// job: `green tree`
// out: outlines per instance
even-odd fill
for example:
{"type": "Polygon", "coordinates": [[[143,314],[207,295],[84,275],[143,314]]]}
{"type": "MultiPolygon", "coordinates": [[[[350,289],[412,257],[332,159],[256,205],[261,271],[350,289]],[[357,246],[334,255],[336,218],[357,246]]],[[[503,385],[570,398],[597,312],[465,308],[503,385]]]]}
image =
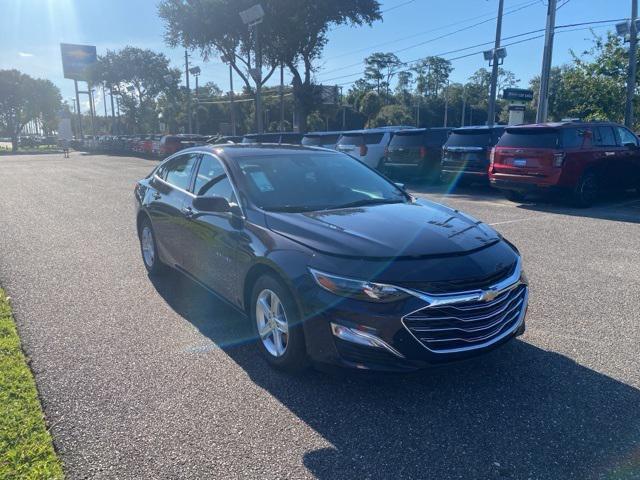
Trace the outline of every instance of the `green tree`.
{"type": "Polygon", "coordinates": [[[450,74],[453,70],[451,62],[443,58],[435,56],[429,56],[417,62],[412,68],[416,75],[416,89],[417,93],[426,96],[432,95],[437,96],[448,82],[450,74]]]}
{"type": "Polygon", "coordinates": [[[161,93],[166,92],[175,93],[177,91],[181,76],[180,70],[170,67],[169,60],[164,54],[134,47],[128,46],[119,51],[109,51],[103,56],[99,57],[97,63],[92,72],[92,83],[104,83],[111,88],[120,96],[120,105],[124,112],[132,131],[148,132],[158,129],[158,123],[156,111],[156,102],[161,93]]]}
{"type": "Polygon", "coordinates": [[[400,105],[384,105],[379,111],[366,125],[371,128],[392,125],[409,125],[413,123],[413,117],[411,112],[407,107],[400,105]]]}
{"type": "Polygon", "coordinates": [[[12,151],[17,151],[18,145],[18,138],[24,126],[32,120],[38,119],[47,124],[51,128],[55,122],[55,117],[62,107],[60,91],[53,83],[47,80],[33,78],[16,70],[0,70],[0,129],[12,139],[12,151]]]}
{"type": "Polygon", "coordinates": [[[365,68],[364,75],[364,80],[370,84],[375,85],[378,94],[384,93],[389,94],[390,82],[392,78],[397,72],[397,70],[401,63],[398,57],[392,53],[375,52],[364,59],[365,68]]]}
{"type": "Polygon", "coordinates": [[[293,91],[301,130],[306,130],[306,116],[316,103],[316,90],[312,82],[314,63],[320,56],[327,42],[327,34],[331,26],[346,24],[357,25],[369,24],[381,18],[379,1],[374,0],[263,0],[261,4],[266,14],[259,28],[265,69],[259,76],[251,74],[256,65],[251,59],[255,48],[255,37],[242,22],[239,13],[255,4],[255,0],[201,0],[197,2],[186,2],[182,0],[162,0],[159,6],[159,14],[165,21],[165,39],[169,45],[199,49],[205,59],[214,54],[222,57],[234,69],[249,90],[254,91],[260,77],[260,87],[266,82],[280,64],[286,65],[292,76],[293,91]]]}

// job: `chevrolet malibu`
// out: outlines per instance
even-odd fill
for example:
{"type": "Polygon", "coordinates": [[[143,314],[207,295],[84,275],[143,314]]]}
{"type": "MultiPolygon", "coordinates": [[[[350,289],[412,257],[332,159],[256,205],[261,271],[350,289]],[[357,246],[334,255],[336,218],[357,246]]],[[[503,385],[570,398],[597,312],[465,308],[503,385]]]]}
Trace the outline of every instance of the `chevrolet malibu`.
{"type": "Polygon", "coordinates": [[[144,265],[151,276],[162,274],[169,266],[181,272],[242,312],[252,324],[259,349],[273,367],[291,371],[301,369],[310,363],[393,371],[411,370],[472,357],[501,345],[524,332],[529,289],[518,250],[488,226],[459,211],[411,195],[350,155],[313,147],[251,144],[195,147],[169,157],[135,185],[137,227],[144,265]]]}

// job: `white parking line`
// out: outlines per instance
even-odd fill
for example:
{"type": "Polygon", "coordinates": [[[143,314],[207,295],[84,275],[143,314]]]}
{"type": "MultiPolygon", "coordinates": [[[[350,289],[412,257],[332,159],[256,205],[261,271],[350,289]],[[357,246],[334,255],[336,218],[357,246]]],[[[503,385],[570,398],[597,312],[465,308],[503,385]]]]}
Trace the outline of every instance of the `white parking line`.
{"type": "Polygon", "coordinates": [[[541,217],[544,215],[538,215],[540,216],[535,216],[527,218],[518,219],[491,223],[487,224],[490,226],[494,226],[506,224],[521,222],[536,219],[541,217]]]}

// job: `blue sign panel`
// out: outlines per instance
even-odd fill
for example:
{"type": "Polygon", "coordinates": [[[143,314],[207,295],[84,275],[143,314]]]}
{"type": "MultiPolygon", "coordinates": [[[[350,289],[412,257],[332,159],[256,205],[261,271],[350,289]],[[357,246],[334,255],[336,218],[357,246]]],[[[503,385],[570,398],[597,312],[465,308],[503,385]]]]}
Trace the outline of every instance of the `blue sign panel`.
{"type": "Polygon", "coordinates": [[[96,47],[87,45],[64,44],[60,44],[61,50],[64,78],[85,81],[88,79],[88,67],[96,63],[97,60],[96,47]]]}

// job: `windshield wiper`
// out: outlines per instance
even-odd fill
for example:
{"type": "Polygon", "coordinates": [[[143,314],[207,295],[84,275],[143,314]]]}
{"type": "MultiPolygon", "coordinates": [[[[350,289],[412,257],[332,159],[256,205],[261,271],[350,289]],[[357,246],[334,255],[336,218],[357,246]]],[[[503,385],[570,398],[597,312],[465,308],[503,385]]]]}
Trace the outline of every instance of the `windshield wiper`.
{"type": "Polygon", "coordinates": [[[404,203],[404,199],[394,199],[372,198],[367,198],[351,202],[341,205],[329,208],[330,209],[340,209],[353,207],[373,205],[380,204],[389,204],[404,203]]]}
{"type": "Polygon", "coordinates": [[[264,207],[263,206],[263,210],[271,212],[295,213],[314,211],[321,209],[318,207],[301,206],[289,205],[282,205],[284,206],[264,207]]]}

